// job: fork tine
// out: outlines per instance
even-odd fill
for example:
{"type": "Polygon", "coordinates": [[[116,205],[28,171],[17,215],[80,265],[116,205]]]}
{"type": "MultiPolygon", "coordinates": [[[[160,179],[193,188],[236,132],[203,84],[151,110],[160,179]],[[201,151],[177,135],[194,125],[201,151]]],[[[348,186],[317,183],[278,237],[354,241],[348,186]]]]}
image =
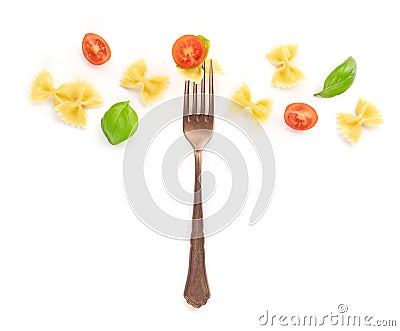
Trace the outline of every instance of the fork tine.
{"type": "Polygon", "coordinates": [[[204,61],[202,65],[203,73],[203,77],[201,83],[201,103],[200,112],[201,114],[205,114],[205,75],[206,77],[205,68],[205,63],[204,61]]]}
{"type": "Polygon", "coordinates": [[[211,116],[214,116],[214,95],[213,76],[213,70],[212,61],[210,58],[209,71],[209,110],[208,114],[211,116]]]}
{"type": "Polygon", "coordinates": [[[197,114],[197,84],[195,83],[193,83],[193,94],[192,99],[193,97],[192,110],[192,114],[197,114]]]}
{"type": "Polygon", "coordinates": [[[189,115],[189,87],[190,81],[188,80],[185,81],[184,97],[183,112],[183,116],[189,115]]]}

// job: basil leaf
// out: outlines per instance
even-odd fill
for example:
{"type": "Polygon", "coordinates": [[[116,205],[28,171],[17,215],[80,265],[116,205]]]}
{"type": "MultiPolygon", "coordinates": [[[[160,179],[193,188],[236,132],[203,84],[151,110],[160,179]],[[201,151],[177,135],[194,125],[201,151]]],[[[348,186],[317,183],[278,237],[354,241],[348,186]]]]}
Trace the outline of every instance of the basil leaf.
{"type": "Polygon", "coordinates": [[[108,140],[112,145],[116,145],[126,140],[130,137],[136,132],[138,125],[138,117],[135,111],[129,106],[129,101],[115,103],[104,115],[101,121],[101,127],[104,134],[108,140]]]}
{"type": "Polygon", "coordinates": [[[341,64],[332,71],[325,80],[323,90],[319,92],[314,94],[314,96],[320,96],[326,98],[330,98],[340,94],[344,92],[351,86],[354,81],[356,74],[357,67],[356,62],[354,58],[350,56],[341,64]]]}
{"type": "Polygon", "coordinates": [[[188,69],[192,69],[197,67],[192,67],[188,68],[177,65],[175,66],[180,69],[186,69],[184,70],[188,69]]]}
{"type": "Polygon", "coordinates": [[[201,39],[205,46],[206,50],[206,54],[205,58],[207,58],[209,52],[210,46],[210,40],[209,40],[203,36],[202,35],[198,35],[199,38],[201,39]]]}

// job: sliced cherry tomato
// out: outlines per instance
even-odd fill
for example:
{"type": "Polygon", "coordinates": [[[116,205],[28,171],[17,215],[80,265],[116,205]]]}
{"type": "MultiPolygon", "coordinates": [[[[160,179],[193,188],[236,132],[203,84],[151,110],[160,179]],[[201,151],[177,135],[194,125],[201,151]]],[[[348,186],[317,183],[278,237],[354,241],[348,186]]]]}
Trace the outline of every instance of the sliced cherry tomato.
{"type": "Polygon", "coordinates": [[[84,36],[82,43],[82,50],[85,57],[91,64],[95,65],[99,65],[103,64],[109,60],[111,56],[111,51],[109,46],[105,40],[100,36],[93,33],[89,33],[84,36]]]}
{"type": "Polygon", "coordinates": [[[284,114],[284,118],[287,125],[292,128],[296,130],[307,130],[313,127],[317,123],[318,117],[317,112],[312,107],[307,104],[303,103],[294,103],[287,106],[284,114]]]}
{"type": "Polygon", "coordinates": [[[172,48],[172,55],[175,62],[179,67],[186,68],[191,68],[199,66],[204,60],[206,56],[207,51],[204,43],[198,36],[190,35],[184,35],[176,40],[172,48]]]}

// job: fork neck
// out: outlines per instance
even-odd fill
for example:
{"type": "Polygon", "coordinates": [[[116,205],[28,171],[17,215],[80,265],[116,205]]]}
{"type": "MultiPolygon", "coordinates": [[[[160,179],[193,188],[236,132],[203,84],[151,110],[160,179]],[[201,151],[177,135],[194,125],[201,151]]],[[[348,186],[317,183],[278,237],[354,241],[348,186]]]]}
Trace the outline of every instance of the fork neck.
{"type": "Polygon", "coordinates": [[[202,150],[196,150],[194,151],[195,161],[195,175],[194,196],[194,204],[200,204],[202,201],[202,187],[201,183],[202,163],[202,150]]]}

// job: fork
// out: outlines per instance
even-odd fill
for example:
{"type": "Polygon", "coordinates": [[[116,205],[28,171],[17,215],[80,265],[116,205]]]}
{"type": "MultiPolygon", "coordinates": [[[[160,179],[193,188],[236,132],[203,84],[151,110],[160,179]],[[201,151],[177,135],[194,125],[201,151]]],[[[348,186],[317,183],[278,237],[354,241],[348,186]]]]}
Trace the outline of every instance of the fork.
{"type": "Polygon", "coordinates": [[[205,88],[206,84],[205,63],[203,63],[203,78],[201,82],[200,111],[198,109],[197,84],[193,83],[192,102],[191,113],[189,113],[190,96],[190,80],[185,82],[183,109],[183,131],[186,138],[191,144],[194,150],[195,162],[195,171],[194,198],[192,220],[192,227],[190,243],[190,252],[188,274],[184,294],[187,303],[196,308],[199,308],[206,303],[210,296],[205,264],[203,211],[202,208],[202,189],[201,182],[202,150],[211,138],[213,134],[214,124],[214,97],[212,60],[210,60],[209,76],[208,112],[206,115],[206,99],[205,88]]]}

